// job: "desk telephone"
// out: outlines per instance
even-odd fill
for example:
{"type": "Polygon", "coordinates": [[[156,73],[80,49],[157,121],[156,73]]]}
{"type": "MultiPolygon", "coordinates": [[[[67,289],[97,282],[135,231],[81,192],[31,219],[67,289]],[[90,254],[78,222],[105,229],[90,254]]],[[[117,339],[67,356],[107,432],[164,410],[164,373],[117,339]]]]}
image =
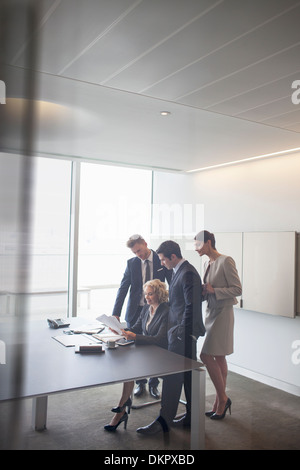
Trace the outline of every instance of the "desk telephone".
{"type": "Polygon", "coordinates": [[[49,327],[55,329],[66,327],[67,327],[71,324],[66,321],[67,320],[61,319],[47,319],[49,327]]]}

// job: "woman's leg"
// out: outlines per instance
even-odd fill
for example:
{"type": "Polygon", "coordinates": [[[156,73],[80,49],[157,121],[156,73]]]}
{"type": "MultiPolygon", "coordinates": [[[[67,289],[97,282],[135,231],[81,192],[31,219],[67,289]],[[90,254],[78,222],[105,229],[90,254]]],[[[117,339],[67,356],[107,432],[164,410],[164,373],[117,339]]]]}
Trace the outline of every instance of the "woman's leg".
{"type": "Polygon", "coordinates": [[[228,370],[227,361],[225,356],[215,356],[215,359],[219,366],[223,378],[224,388],[224,392],[226,389],[227,378],[228,370]]]}
{"type": "Polygon", "coordinates": [[[219,356],[215,357],[210,355],[205,354],[201,354],[201,359],[206,366],[210,377],[215,387],[216,391],[216,397],[213,409],[217,414],[222,414],[223,412],[228,398],[225,391],[226,386],[227,370],[227,364],[225,356],[219,356]]]}
{"type": "Polygon", "coordinates": [[[124,382],[123,385],[123,389],[122,393],[118,406],[123,406],[123,405],[128,399],[131,395],[134,387],[134,381],[129,381],[131,382],[124,382]]]}
{"type": "MultiPolygon", "coordinates": [[[[129,381],[131,382],[124,382],[123,385],[123,389],[121,397],[118,406],[123,406],[124,404],[128,399],[131,395],[134,387],[134,381],[129,381]]],[[[117,425],[120,420],[126,411],[125,407],[124,410],[119,413],[115,413],[110,423],[108,424],[113,425],[117,425]]]]}

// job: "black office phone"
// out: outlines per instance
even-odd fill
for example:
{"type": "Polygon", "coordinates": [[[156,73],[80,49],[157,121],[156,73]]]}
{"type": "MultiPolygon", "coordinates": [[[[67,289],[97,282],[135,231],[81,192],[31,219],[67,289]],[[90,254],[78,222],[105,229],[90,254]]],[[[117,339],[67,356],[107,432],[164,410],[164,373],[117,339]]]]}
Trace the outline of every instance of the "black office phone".
{"type": "Polygon", "coordinates": [[[71,324],[66,321],[67,320],[61,319],[47,319],[49,327],[55,329],[66,327],[67,327],[71,324]]]}

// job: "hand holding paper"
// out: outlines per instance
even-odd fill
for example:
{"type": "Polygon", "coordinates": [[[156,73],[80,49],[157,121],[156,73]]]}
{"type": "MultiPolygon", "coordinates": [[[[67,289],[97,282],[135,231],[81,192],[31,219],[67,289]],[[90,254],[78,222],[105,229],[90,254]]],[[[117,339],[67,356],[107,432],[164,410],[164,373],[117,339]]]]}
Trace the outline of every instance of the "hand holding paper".
{"type": "Polygon", "coordinates": [[[120,322],[113,316],[108,316],[104,314],[98,317],[97,316],[97,320],[104,324],[106,326],[115,331],[117,334],[122,335],[123,335],[120,322]]]}

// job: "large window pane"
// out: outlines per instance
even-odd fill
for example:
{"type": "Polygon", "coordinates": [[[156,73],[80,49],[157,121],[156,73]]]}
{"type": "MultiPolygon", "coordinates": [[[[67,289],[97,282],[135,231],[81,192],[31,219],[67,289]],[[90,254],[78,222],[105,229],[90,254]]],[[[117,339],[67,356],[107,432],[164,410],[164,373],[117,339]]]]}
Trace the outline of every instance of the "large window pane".
{"type": "Polygon", "coordinates": [[[37,158],[36,162],[32,206],[32,240],[30,254],[30,260],[31,276],[29,284],[28,309],[29,315],[46,317],[67,316],[68,310],[68,282],[69,248],[70,204],[71,178],[71,162],[44,158],[37,158]]]}
{"type": "Polygon", "coordinates": [[[133,256],[131,252],[126,246],[126,242],[130,235],[139,233],[149,240],[151,219],[151,205],[152,175],[151,171],[118,167],[113,167],[94,164],[81,164],[81,189],[80,206],[79,239],[78,287],[91,289],[86,296],[84,292],[78,294],[78,315],[96,315],[102,313],[111,314],[116,294],[118,288],[129,257],[133,256]]]}

